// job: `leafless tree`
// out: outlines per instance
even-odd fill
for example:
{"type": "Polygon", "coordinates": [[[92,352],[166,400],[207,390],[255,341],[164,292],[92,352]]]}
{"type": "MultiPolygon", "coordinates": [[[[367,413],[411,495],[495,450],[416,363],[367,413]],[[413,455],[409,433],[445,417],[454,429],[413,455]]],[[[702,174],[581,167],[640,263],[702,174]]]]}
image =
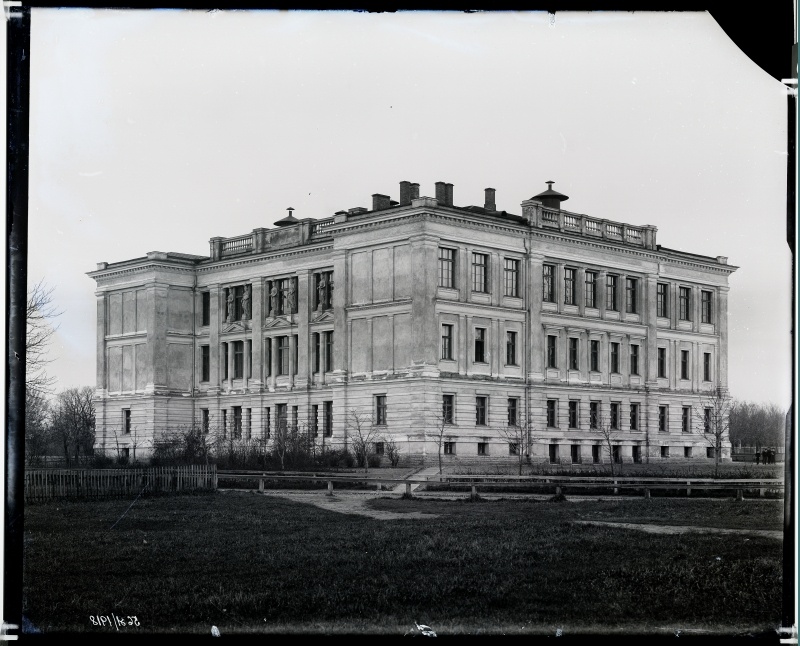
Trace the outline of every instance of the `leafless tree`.
{"type": "Polygon", "coordinates": [[[57,328],[52,322],[63,313],[57,309],[53,302],[53,287],[46,286],[42,280],[28,289],[26,308],[26,389],[43,394],[50,393],[55,380],[47,374],[46,367],[52,360],[47,353],[57,328]]]}
{"type": "Polygon", "coordinates": [[[508,424],[499,428],[499,434],[508,441],[510,453],[516,457],[518,465],[518,474],[522,475],[523,467],[525,463],[530,463],[530,457],[531,453],[533,432],[535,428],[533,420],[530,416],[520,410],[514,424],[508,424]]]}
{"type": "Polygon", "coordinates": [[[66,389],[57,394],[53,407],[52,416],[52,428],[63,448],[66,461],[69,465],[72,456],[77,463],[81,452],[85,455],[90,455],[94,444],[95,422],[95,413],[92,399],[94,391],[90,386],[66,389]]]}
{"type": "Polygon", "coordinates": [[[784,444],[784,428],[786,411],[782,410],[779,406],[773,403],[762,404],[736,400],[731,402],[729,415],[730,433],[730,439],[732,443],[739,443],[754,447],[759,451],[763,446],[780,445],[784,444]]]}
{"type": "Polygon", "coordinates": [[[50,422],[50,402],[42,393],[34,389],[26,389],[25,428],[25,445],[26,463],[31,466],[39,465],[42,459],[47,453],[53,438],[52,426],[50,422]]]}
{"type": "Polygon", "coordinates": [[[385,441],[385,453],[390,462],[392,467],[397,467],[399,463],[400,457],[400,453],[394,438],[390,436],[385,441]]]}
{"type": "Polygon", "coordinates": [[[704,439],[709,446],[714,448],[715,468],[715,479],[718,475],[723,443],[729,436],[732,401],[726,389],[719,387],[704,397],[700,403],[693,408],[694,431],[704,439]]]}
{"type": "Polygon", "coordinates": [[[374,426],[372,416],[356,408],[349,410],[346,417],[346,423],[347,433],[353,448],[357,462],[359,466],[363,463],[365,473],[368,472],[370,456],[375,453],[375,443],[381,439],[381,437],[378,427],[374,426]]]}
{"type": "Polygon", "coordinates": [[[439,474],[442,475],[442,452],[445,435],[447,429],[452,423],[452,416],[445,408],[443,402],[442,409],[434,412],[432,416],[433,427],[430,432],[426,432],[426,436],[431,438],[435,441],[437,446],[439,474]]]}
{"type": "MultiPolygon", "coordinates": [[[[612,426],[611,421],[600,415],[596,418],[596,430],[600,435],[604,449],[608,456],[611,469],[611,473],[612,477],[616,475],[615,470],[615,447],[619,451],[619,446],[616,442],[619,437],[619,429],[612,426]]],[[[620,460],[620,472],[623,463],[620,460]]]]}

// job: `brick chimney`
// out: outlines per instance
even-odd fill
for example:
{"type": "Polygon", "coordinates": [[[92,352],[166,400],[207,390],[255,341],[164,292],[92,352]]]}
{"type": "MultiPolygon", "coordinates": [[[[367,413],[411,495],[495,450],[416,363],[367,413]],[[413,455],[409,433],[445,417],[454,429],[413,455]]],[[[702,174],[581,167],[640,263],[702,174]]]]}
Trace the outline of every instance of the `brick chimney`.
{"type": "Polygon", "coordinates": [[[411,190],[410,196],[411,200],[420,198],[419,191],[419,184],[417,183],[411,183],[410,186],[410,192],[411,190]]]}
{"type": "Polygon", "coordinates": [[[447,205],[447,184],[444,182],[435,182],[435,197],[439,205],[447,205]]]}
{"type": "Polygon", "coordinates": [[[387,209],[391,206],[390,201],[391,203],[390,197],[385,195],[379,194],[373,194],[372,197],[373,205],[371,210],[376,211],[387,209]]]}
{"type": "Polygon", "coordinates": [[[400,181],[400,197],[399,202],[401,206],[405,206],[410,205],[412,197],[412,184],[407,181],[400,181]]]}
{"type": "Polygon", "coordinates": [[[489,211],[496,211],[495,194],[496,192],[494,188],[485,188],[485,201],[484,208],[489,211]]]}
{"type": "Polygon", "coordinates": [[[453,206],[453,183],[446,183],[446,206],[453,206]]]}

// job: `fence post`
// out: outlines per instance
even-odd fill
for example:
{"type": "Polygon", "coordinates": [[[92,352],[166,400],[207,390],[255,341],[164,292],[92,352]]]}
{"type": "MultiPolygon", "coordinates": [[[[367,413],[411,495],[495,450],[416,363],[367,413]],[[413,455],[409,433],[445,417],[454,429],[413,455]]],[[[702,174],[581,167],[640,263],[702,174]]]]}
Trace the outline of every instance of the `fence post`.
{"type": "MultiPolygon", "coordinates": [[[[691,488],[687,486],[686,493],[686,494],[688,498],[691,494],[691,488]]],[[[687,481],[687,485],[691,485],[691,481],[687,481]]]]}
{"type": "MultiPolygon", "coordinates": [[[[263,477],[259,479],[259,492],[263,492],[264,490],[264,479],[263,477]]],[[[262,476],[264,475],[266,474],[262,474],[262,476]]]]}
{"type": "Polygon", "coordinates": [[[649,499],[650,497],[650,490],[649,488],[645,488],[644,491],[644,495],[646,499],[649,499]]]}
{"type": "Polygon", "coordinates": [[[473,484],[471,487],[471,494],[470,498],[473,500],[477,499],[478,496],[477,491],[477,486],[473,484]]]}
{"type": "Polygon", "coordinates": [[[334,481],[330,480],[327,483],[327,496],[333,496],[333,482],[334,481]]]}
{"type": "MultiPolygon", "coordinates": [[[[615,494],[615,495],[619,493],[619,489],[615,486],[613,489],[613,494],[615,494]]],[[[615,480],[613,480],[613,484],[617,486],[618,482],[615,478],[615,480]]]]}
{"type": "Polygon", "coordinates": [[[739,501],[743,501],[744,499],[743,489],[737,489],[737,495],[736,500],[739,501]]]}
{"type": "Polygon", "coordinates": [[[406,497],[411,497],[411,483],[406,483],[405,486],[405,493],[406,497]]]}
{"type": "Polygon", "coordinates": [[[562,494],[562,490],[561,486],[556,486],[556,496],[560,495],[562,494]]]}

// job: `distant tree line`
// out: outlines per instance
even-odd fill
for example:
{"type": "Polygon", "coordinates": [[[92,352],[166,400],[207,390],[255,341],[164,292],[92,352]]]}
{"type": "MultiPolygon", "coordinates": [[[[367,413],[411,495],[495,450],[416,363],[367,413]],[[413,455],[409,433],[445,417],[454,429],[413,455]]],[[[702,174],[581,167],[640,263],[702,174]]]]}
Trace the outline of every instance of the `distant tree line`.
{"type": "Polygon", "coordinates": [[[785,441],[785,429],[786,411],[773,403],[762,404],[738,400],[733,403],[730,412],[730,435],[731,443],[735,446],[739,443],[746,446],[753,446],[757,448],[783,446],[785,441]]]}

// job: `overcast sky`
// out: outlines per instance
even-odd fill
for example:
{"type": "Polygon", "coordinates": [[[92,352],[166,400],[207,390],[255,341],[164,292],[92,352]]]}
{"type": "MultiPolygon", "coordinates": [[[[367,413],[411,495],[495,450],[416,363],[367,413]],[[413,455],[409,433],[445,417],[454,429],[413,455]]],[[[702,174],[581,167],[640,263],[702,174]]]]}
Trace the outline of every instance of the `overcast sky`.
{"type": "Polygon", "coordinates": [[[101,261],[118,262],[155,250],[208,254],[208,238],[243,234],[272,224],[294,206],[296,217],[326,217],[341,209],[371,205],[371,193],[385,193],[397,200],[399,180],[419,182],[421,195],[433,195],[435,181],[453,182],[455,205],[483,204],[483,188],[496,187],[498,209],[521,213],[520,202],[544,190],[547,179],[570,198],[564,209],[628,223],[656,225],[661,246],[712,256],[723,255],[740,268],[729,279],[730,387],[734,397],[789,406],[791,267],[785,236],[786,170],[786,96],[784,86],[750,61],[707,13],[558,13],[553,24],[546,13],[426,13],[126,11],[33,8],[31,42],[30,199],[29,280],[50,283],[62,314],[50,369],[61,387],[95,384],[95,282],[85,275],[101,261]]]}

